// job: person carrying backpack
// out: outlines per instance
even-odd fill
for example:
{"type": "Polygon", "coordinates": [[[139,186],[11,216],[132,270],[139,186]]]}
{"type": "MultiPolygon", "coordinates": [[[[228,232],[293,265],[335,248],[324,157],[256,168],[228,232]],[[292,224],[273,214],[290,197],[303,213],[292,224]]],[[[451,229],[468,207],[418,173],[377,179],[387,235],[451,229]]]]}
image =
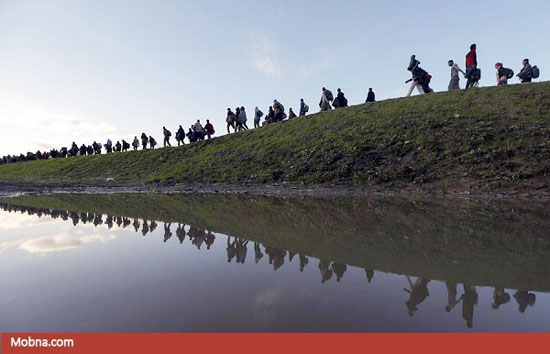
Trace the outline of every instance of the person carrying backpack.
{"type": "Polygon", "coordinates": [[[300,107],[299,116],[301,117],[305,116],[308,111],[309,111],[309,107],[304,101],[304,99],[300,99],[300,107]]]}
{"type": "Polygon", "coordinates": [[[527,58],[522,61],[523,66],[521,70],[517,75],[520,79],[522,84],[523,83],[527,83],[532,81],[533,77],[533,69],[529,62],[529,58],[528,60],[527,58]]]}
{"type": "Polygon", "coordinates": [[[337,91],[337,96],[334,100],[333,102],[333,106],[335,109],[338,108],[348,107],[348,102],[340,88],[338,88],[337,91]]]}
{"type": "Polygon", "coordinates": [[[204,127],[204,131],[209,140],[210,138],[211,140],[211,135],[213,135],[215,133],[213,125],[212,125],[208,119],[207,119],[204,127]]]}
{"type": "Polygon", "coordinates": [[[259,128],[260,126],[260,122],[262,115],[263,117],[263,113],[256,105],[255,109],[254,122],[254,128],[259,128]]]}
{"type": "Polygon", "coordinates": [[[479,80],[477,76],[477,64],[478,66],[477,57],[477,51],[476,53],[477,47],[475,43],[470,46],[470,50],[466,56],[466,73],[465,78],[466,76],[467,81],[465,89],[467,89],[476,86],[479,80]]]}
{"type": "Polygon", "coordinates": [[[288,115],[289,120],[297,117],[297,116],[293,110],[291,109],[293,108],[289,108],[289,117],[288,115]]]}
{"type": "Polygon", "coordinates": [[[286,114],[284,113],[285,109],[283,105],[275,99],[273,103],[274,118],[273,119],[274,122],[281,121],[286,117],[286,114]]]}
{"type": "Polygon", "coordinates": [[[322,89],[322,96],[319,104],[320,110],[321,112],[329,110],[332,110],[331,103],[334,99],[332,92],[324,87],[322,89]]]}
{"type": "Polygon", "coordinates": [[[426,83],[426,78],[427,72],[419,67],[420,61],[416,60],[415,55],[412,55],[409,65],[407,69],[409,71],[412,73],[412,78],[406,81],[406,83],[412,82],[406,97],[410,97],[415,87],[421,95],[427,93],[425,90],[426,86],[429,90],[429,86],[426,83]]]}
{"type": "Polygon", "coordinates": [[[230,134],[230,127],[232,127],[236,133],[235,120],[235,115],[231,110],[231,108],[227,108],[226,122],[227,124],[227,133],[230,134]]]}
{"type": "Polygon", "coordinates": [[[372,88],[369,88],[367,98],[365,103],[371,102],[375,102],[375,93],[374,93],[372,88]]]}
{"type": "Polygon", "coordinates": [[[239,127],[244,130],[248,130],[249,129],[247,125],[247,117],[246,113],[245,108],[244,106],[241,106],[237,118],[239,123],[239,127]]]}
{"type": "Polygon", "coordinates": [[[148,141],[149,143],[148,139],[148,136],[144,133],[141,134],[142,148],[143,150],[147,149],[148,141]]]}
{"type": "Polygon", "coordinates": [[[185,133],[181,125],[179,125],[179,127],[176,133],[176,137],[175,135],[178,145],[179,146],[181,145],[179,144],[185,145],[184,141],[185,135],[185,133]]]}
{"type": "Polygon", "coordinates": [[[193,129],[195,138],[195,140],[200,141],[204,140],[203,129],[203,127],[199,120],[197,120],[197,122],[193,125],[193,129]]]}
{"type": "Polygon", "coordinates": [[[451,68],[451,79],[448,86],[448,91],[458,90],[460,89],[459,80],[459,72],[460,72],[466,76],[466,73],[452,60],[448,60],[448,64],[451,68]]]}
{"type": "Polygon", "coordinates": [[[498,62],[495,65],[497,81],[497,86],[507,85],[509,79],[513,77],[513,71],[510,69],[504,68],[502,63],[498,62]]]}
{"type": "Polygon", "coordinates": [[[150,147],[153,151],[154,149],[157,144],[156,140],[151,136],[149,136],[149,141],[150,147]]]}
{"type": "Polygon", "coordinates": [[[134,151],[138,151],[137,150],[139,146],[139,141],[136,135],[135,137],[132,144],[134,151]]]}
{"type": "Polygon", "coordinates": [[[164,147],[168,146],[171,147],[170,141],[169,140],[171,136],[171,132],[167,129],[164,126],[163,129],[163,133],[164,139],[163,143],[164,147]]]}

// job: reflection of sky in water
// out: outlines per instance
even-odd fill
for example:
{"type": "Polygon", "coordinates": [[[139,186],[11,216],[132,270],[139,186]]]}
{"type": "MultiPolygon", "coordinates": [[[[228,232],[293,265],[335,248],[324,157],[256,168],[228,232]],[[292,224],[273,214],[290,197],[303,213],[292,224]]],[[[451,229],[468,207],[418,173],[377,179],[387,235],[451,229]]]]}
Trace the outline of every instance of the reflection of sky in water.
{"type": "MultiPolygon", "coordinates": [[[[210,250],[203,242],[199,250],[186,237],[181,245],[176,233],[177,224],[171,224],[172,237],[165,242],[164,224],[160,222],[155,230],[143,236],[141,219],[139,232],[134,232],[133,224],[124,229],[115,225],[110,231],[105,224],[95,227],[91,224],[73,226],[71,222],[42,217],[0,212],[0,267],[3,281],[0,287],[0,331],[467,331],[465,316],[471,316],[471,311],[462,300],[449,312],[444,311],[449,299],[445,282],[431,281],[426,285],[429,293],[410,317],[407,305],[409,284],[405,276],[376,272],[370,284],[364,269],[348,266],[342,279],[337,283],[335,274],[322,283],[320,261],[310,256],[308,265],[300,272],[299,254],[290,262],[286,251],[283,265],[275,271],[262,245],[263,257],[255,264],[254,242],[248,242],[245,264],[236,264],[236,257],[227,263],[227,237],[218,233],[210,250]]],[[[473,307],[473,331],[550,331],[549,305],[550,295],[536,292],[536,303],[520,313],[514,295],[516,290],[505,290],[512,298],[497,310],[492,309],[494,288],[476,287],[477,303],[473,307]]],[[[464,294],[464,284],[457,284],[457,300],[464,294]]]]}

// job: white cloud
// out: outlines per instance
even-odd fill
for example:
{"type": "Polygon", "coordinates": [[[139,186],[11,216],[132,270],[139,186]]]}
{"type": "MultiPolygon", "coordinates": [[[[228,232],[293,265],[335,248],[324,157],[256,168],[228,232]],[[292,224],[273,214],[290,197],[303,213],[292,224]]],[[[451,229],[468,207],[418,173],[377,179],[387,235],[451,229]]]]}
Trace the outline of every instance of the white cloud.
{"type": "Polygon", "coordinates": [[[80,237],[74,237],[67,233],[56,234],[58,235],[45,236],[21,240],[0,243],[0,253],[14,247],[24,250],[30,253],[34,253],[41,254],[62,251],[72,249],[82,245],[97,242],[109,242],[115,238],[115,234],[109,234],[105,235],[99,234],[90,234],[80,237]]]}
{"type": "Polygon", "coordinates": [[[254,68],[258,71],[262,73],[271,77],[277,78],[281,78],[283,76],[283,72],[281,66],[276,58],[276,49],[274,45],[268,37],[264,37],[256,40],[256,43],[253,56],[253,60],[254,68]]]}

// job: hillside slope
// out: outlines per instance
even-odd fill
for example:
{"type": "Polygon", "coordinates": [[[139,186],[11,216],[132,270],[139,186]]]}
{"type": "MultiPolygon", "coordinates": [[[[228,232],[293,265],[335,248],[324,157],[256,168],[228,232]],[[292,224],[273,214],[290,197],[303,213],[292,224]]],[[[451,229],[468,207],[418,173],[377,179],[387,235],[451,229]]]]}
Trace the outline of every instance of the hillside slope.
{"type": "MultiPolygon", "coordinates": [[[[517,190],[548,190],[550,161],[550,82],[486,88],[383,101],[318,114],[185,146],[146,151],[22,163],[0,166],[0,183],[101,185],[108,177],[114,177],[119,184],[225,183],[229,184],[285,182],[309,185],[322,184],[345,184],[388,187],[425,184],[451,187],[469,185],[494,190],[504,189],[511,186],[517,190]]],[[[216,129],[220,132],[226,128],[220,126],[216,129]]]]}

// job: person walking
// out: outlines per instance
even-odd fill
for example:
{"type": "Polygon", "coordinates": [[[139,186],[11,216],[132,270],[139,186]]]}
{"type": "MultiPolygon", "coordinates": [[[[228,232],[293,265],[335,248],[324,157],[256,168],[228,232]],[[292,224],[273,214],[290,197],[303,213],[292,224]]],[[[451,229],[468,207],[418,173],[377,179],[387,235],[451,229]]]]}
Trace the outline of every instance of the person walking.
{"type": "Polygon", "coordinates": [[[340,108],[346,107],[348,106],[348,102],[340,88],[338,88],[337,91],[337,95],[333,102],[333,106],[335,109],[340,108]]]}
{"type": "Polygon", "coordinates": [[[478,61],[477,63],[477,48],[476,44],[472,44],[469,51],[466,56],[466,74],[465,76],[467,80],[466,86],[465,88],[466,90],[477,85],[479,80],[476,76],[475,73],[477,70],[478,61]]]}
{"type": "Polygon", "coordinates": [[[185,136],[185,132],[181,125],[179,125],[179,127],[176,133],[176,138],[178,146],[180,146],[180,144],[185,145],[184,140],[185,136]]]}
{"type": "Polygon", "coordinates": [[[195,137],[195,140],[200,141],[204,140],[203,126],[202,125],[200,122],[200,120],[196,120],[198,121],[194,124],[193,129],[195,137]]]}
{"type": "Polygon", "coordinates": [[[319,105],[321,112],[329,110],[332,110],[331,103],[334,99],[333,94],[332,96],[332,92],[324,87],[322,89],[322,94],[321,99],[319,105]]]}
{"type": "Polygon", "coordinates": [[[411,82],[411,85],[407,94],[407,97],[410,97],[415,87],[421,95],[426,93],[423,87],[422,83],[423,77],[426,73],[424,70],[419,67],[420,61],[416,60],[415,55],[412,55],[407,70],[411,72],[412,76],[406,83],[411,82]]]}
{"type": "Polygon", "coordinates": [[[137,150],[139,146],[139,141],[137,137],[136,135],[132,143],[132,144],[134,151],[138,151],[137,150]]]}
{"type": "Polygon", "coordinates": [[[260,122],[262,115],[263,117],[263,113],[256,105],[255,109],[254,122],[254,128],[259,128],[260,126],[260,122]]]}
{"type": "Polygon", "coordinates": [[[148,136],[144,133],[142,133],[141,136],[142,145],[142,149],[145,150],[147,149],[148,141],[149,143],[148,138],[148,136]]]}
{"type": "Polygon", "coordinates": [[[156,140],[151,136],[149,136],[149,140],[150,148],[154,150],[154,149],[157,144],[156,140]]]}
{"type": "Polygon", "coordinates": [[[368,91],[367,98],[365,103],[371,102],[375,102],[375,93],[374,93],[372,88],[369,88],[368,91]]]}
{"type": "Polygon", "coordinates": [[[164,147],[168,146],[171,147],[170,141],[169,141],[171,136],[171,132],[165,127],[163,127],[163,133],[164,139],[163,143],[164,147]]]}
{"type": "Polygon", "coordinates": [[[309,106],[305,103],[303,98],[301,99],[300,100],[300,105],[299,116],[302,117],[306,115],[306,114],[309,110],[309,106]]]}
{"type": "Polygon", "coordinates": [[[246,130],[248,130],[249,129],[247,125],[247,115],[244,106],[241,106],[239,112],[239,114],[237,118],[240,125],[241,129],[246,130]]]}
{"type": "Polygon", "coordinates": [[[497,86],[507,85],[509,77],[508,71],[509,69],[504,68],[502,63],[498,62],[495,65],[497,82],[497,86]]]}
{"type": "Polygon", "coordinates": [[[521,70],[517,75],[521,81],[521,83],[527,83],[532,81],[533,77],[533,72],[532,67],[529,62],[529,58],[528,60],[527,58],[522,61],[523,66],[521,70]]]}
{"type": "Polygon", "coordinates": [[[460,72],[466,76],[466,72],[463,71],[453,60],[449,60],[448,63],[449,67],[451,67],[451,78],[448,87],[448,91],[458,90],[460,89],[459,80],[459,72],[460,72]]]}
{"type": "Polygon", "coordinates": [[[212,125],[208,119],[207,119],[204,127],[204,131],[209,140],[211,139],[211,135],[212,135],[215,133],[213,125],[212,125]]]}
{"type": "Polygon", "coordinates": [[[235,119],[236,118],[234,113],[231,110],[231,108],[227,108],[226,122],[227,124],[227,133],[230,134],[230,128],[231,126],[234,130],[234,132],[236,132],[235,119]]]}

